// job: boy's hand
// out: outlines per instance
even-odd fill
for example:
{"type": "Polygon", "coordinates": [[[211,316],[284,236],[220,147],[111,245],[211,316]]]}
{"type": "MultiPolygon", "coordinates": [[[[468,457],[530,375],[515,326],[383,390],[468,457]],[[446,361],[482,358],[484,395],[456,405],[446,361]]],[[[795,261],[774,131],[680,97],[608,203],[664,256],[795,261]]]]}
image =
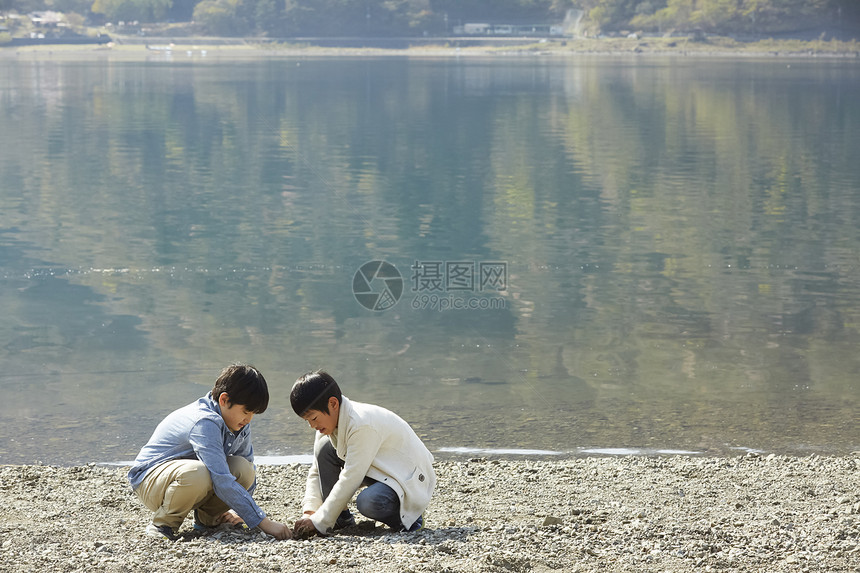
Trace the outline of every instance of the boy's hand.
{"type": "Polygon", "coordinates": [[[287,525],[271,520],[267,517],[262,520],[258,527],[267,534],[272,536],[279,540],[292,539],[293,535],[291,530],[287,525]]]}
{"type": "Polygon", "coordinates": [[[217,517],[216,523],[221,524],[226,523],[232,525],[241,525],[243,521],[233,510],[229,510],[217,517]]]}
{"type": "Polygon", "coordinates": [[[294,532],[297,538],[303,539],[311,537],[319,532],[318,531],[309,517],[304,517],[298,520],[297,520],[294,526],[294,532]]]}

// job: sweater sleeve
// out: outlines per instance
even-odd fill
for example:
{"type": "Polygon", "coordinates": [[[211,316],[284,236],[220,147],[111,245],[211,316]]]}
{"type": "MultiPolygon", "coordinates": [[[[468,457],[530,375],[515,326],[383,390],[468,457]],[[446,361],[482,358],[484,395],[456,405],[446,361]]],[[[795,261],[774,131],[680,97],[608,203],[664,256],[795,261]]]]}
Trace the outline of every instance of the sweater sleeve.
{"type": "Polygon", "coordinates": [[[339,515],[346,507],[353,495],[361,485],[382,443],[382,439],[376,430],[370,426],[363,426],[358,428],[346,437],[346,459],[337,481],[329,495],[314,514],[310,518],[317,530],[322,533],[328,533],[335,523],[339,515]]]}

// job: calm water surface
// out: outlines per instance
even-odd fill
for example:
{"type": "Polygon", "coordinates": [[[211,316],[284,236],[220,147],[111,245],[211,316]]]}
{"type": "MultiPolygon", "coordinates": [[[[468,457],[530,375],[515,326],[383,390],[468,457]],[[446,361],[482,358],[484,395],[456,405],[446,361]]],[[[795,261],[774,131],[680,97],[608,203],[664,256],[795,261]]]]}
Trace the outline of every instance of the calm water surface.
{"type": "Polygon", "coordinates": [[[258,454],[299,455],[312,451],[312,432],[289,409],[287,391],[297,375],[321,367],[331,371],[351,398],[386,405],[411,421],[435,452],[514,449],[579,453],[681,451],[723,454],[745,449],[781,452],[845,453],[860,449],[856,418],[860,399],[860,67],[856,62],[651,59],[277,59],[234,61],[181,54],[145,62],[0,59],[0,391],[0,463],[113,461],[132,459],[163,415],[207,392],[221,367],[234,360],[253,362],[267,375],[272,395],[269,411],[255,419],[258,454]]]}

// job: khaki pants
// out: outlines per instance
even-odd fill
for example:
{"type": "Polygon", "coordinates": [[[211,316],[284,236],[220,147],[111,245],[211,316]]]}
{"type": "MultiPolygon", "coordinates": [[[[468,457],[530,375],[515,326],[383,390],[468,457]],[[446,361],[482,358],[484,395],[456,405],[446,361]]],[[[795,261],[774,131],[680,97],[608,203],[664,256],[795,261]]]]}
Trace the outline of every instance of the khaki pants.
{"type": "MultiPolygon", "coordinates": [[[[152,523],[157,526],[167,525],[174,530],[178,529],[190,511],[197,510],[198,520],[204,525],[211,526],[216,524],[216,518],[231,508],[215,495],[209,471],[200,460],[179,459],[165,462],[151,469],[135,492],[147,508],[154,512],[152,523]]],[[[255,467],[244,458],[237,456],[226,456],[230,471],[245,489],[250,489],[255,479],[255,467]]]]}

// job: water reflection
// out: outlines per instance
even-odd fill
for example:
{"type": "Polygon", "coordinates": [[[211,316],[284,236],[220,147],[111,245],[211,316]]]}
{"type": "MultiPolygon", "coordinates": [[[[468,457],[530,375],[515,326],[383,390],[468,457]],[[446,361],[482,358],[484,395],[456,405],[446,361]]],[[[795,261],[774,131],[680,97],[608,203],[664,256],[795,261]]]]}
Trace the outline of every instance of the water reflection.
{"type": "Polygon", "coordinates": [[[296,375],[323,366],[340,378],[352,398],[384,404],[405,415],[434,448],[561,451],[607,450],[726,452],[736,447],[783,451],[859,449],[855,430],[859,284],[858,229],[860,70],[846,63],[592,59],[579,60],[282,59],[249,62],[0,62],[0,202],[0,294],[6,319],[0,329],[0,354],[7,370],[0,383],[12,408],[0,417],[6,429],[21,425],[9,412],[22,413],[27,424],[0,449],[3,462],[116,460],[135,453],[164,413],[203,394],[226,361],[247,360],[261,368],[273,387],[272,407],[256,421],[258,452],[300,456],[310,450],[311,438],[289,409],[285,392],[296,375]],[[505,263],[504,290],[422,291],[410,287],[414,263],[505,263]],[[357,303],[351,290],[355,271],[370,259],[395,264],[408,286],[396,307],[374,314],[357,303]],[[494,309],[443,311],[411,304],[427,295],[501,300],[494,309]]]}

